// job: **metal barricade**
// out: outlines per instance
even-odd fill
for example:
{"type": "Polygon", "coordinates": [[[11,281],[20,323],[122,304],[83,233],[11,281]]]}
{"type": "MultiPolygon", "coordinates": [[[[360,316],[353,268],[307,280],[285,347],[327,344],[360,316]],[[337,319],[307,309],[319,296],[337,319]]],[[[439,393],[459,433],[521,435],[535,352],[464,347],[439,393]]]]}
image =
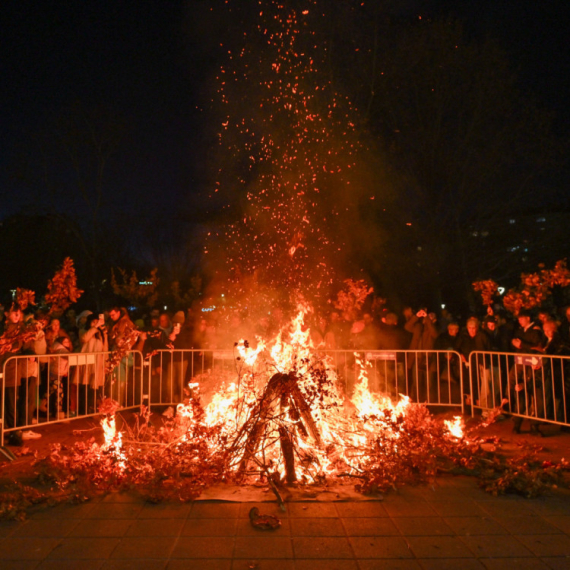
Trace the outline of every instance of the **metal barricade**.
{"type": "Polygon", "coordinates": [[[143,357],[139,351],[128,352],[109,374],[105,374],[105,367],[109,353],[78,353],[12,356],[5,361],[2,370],[0,400],[1,423],[0,432],[0,445],[4,445],[5,434],[46,424],[67,421],[72,418],[98,415],[101,399],[108,397],[116,401],[124,408],[140,406],[148,392],[144,386],[143,357]]]}
{"type": "Polygon", "coordinates": [[[149,403],[153,405],[162,405],[175,406],[182,402],[188,395],[190,391],[190,385],[195,382],[202,384],[209,384],[211,379],[219,384],[224,380],[235,381],[238,371],[236,358],[238,354],[232,350],[220,350],[178,349],[176,350],[160,350],[148,356],[145,365],[148,371],[146,383],[148,387],[149,403]]]}
{"type": "Polygon", "coordinates": [[[473,403],[472,414],[477,408],[485,413],[500,406],[508,414],[538,422],[545,422],[563,425],[568,424],[570,419],[570,357],[535,354],[520,354],[492,352],[474,352],[470,355],[469,370],[469,384],[473,403]]]}
{"type": "MultiPolygon", "coordinates": [[[[463,394],[463,375],[460,356],[457,352],[445,351],[364,351],[344,350],[320,350],[316,352],[327,358],[339,384],[347,395],[351,396],[358,381],[360,369],[357,358],[365,369],[368,377],[369,389],[373,392],[385,394],[397,399],[400,394],[409,396],[413,401],[438,406],[464,407],[463,394]]],[[[158,352],[149,357],[148,368],[149,402],[153,405],[176,405],[182,402],[190,384],[195,382],[208,391],[216,390],[221,384],[235,382],[244,366],[237,352],[232,350],[167,350],[158,352]]],[[[267,371],[260,371],[267,374],[267,380],[276,370],[270,367],[267,371]]]]}
{"type": "Polygon", "coordinates": [[[326,354],[330,356],[346,394],[351,396],[358,381],[360,369],[356,362],[357,356],[367,373],[370,392],[382,393],[394,398],[404,395],[410,397],[413,401],[435,406],[464,407],[463,396],[463,375],[460,364],[460,356],[457,352],[447,351],[378,350],[373,351],[326,350],[326,354]]]}

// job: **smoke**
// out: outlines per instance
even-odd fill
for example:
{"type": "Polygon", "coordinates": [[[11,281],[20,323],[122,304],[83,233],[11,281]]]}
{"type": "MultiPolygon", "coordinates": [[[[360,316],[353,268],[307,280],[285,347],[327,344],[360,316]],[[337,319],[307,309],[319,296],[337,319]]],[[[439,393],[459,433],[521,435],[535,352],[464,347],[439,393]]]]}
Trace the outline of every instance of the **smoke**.
{"type": "Polygon", "coordinates": [[[267,2],[263,9],[244,29],[240,40],[228,43],[226,61],[217,73],[212,107],[217,114],[216,180],[209,200],[223,213],[206,246],[208,264],[215,276],[209,293],[233,299],[233,307],[260,315],[276,305],[288,312],[301,298],[322,309],[341,286],[343,279],[356,273],[363,277],[362,265],[375,257],[384,240],[378,214],[391,197],[393,184],[381,151],[372,142],[350,100],[336,91],[327,71],[326,50],[321,38],[326,16],[317,11],[315,0],[303,0],[293,3],[297,9],[276,2],[267,2]]]}

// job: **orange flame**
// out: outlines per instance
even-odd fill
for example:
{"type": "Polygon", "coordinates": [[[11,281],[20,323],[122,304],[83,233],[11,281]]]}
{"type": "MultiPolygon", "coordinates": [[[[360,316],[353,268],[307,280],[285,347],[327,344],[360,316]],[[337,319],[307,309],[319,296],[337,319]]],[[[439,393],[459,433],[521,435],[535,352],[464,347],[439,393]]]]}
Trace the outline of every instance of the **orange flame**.
{"type": "Polygon", "coordinates": [[[458,439],[462,439],[464,436],[464,432],[463,421],[461,416],[455,416],[453,421],[445,420],[444,423],[450,435],[458,439]]]}

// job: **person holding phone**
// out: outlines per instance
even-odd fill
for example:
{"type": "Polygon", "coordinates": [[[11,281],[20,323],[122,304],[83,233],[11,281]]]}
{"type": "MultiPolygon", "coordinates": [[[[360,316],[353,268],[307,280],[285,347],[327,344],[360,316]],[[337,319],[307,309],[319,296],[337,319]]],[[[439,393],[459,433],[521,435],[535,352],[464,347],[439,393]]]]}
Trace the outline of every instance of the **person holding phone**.
{"type": "Polygon", "coordinates": [[[91,314],[87,318],[87,329],[80,338],[81,346],[80,353],[96,353],[93,363],[78,366],[74,379],[74,384],[78,387],[77,395],[70,404],[70,408],[80,414],[85,414],[94,409],[97,398],[101,396],[102,390],[105,384],[105,369],[107,354],[109,348],[107,331],[104,316],[91,314]]]}

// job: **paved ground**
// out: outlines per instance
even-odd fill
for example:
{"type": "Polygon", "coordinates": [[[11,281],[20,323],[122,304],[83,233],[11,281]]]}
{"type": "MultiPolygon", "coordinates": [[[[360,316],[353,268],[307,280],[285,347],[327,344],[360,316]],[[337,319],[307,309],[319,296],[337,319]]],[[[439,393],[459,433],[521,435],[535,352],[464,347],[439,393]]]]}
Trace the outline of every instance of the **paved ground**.
{"type": "MultiPolygon", "coordinates": [[[[473,478],[444,476],[433,486],[405,487],[380,501],[350,502],[296,502],[288,504],[286,513],[280,512],[274,503],[239,503],[200,501],[193,504],[147,504],[129,495],[113,495],[81,505],[59,507],[37,511],[24,523],[0,522],[0,570],[55,569],[186,569],[215,570],[246,569],[271,570],[361,570],[384,569],[414,570],[477,569],[570,569],[570,492],[558,491],[554,496],[532,500],[512,496],[495,498],[481,491],[473,478]],[[283,521],[278,531],[258,531],[249,524],[248,512],[255,505],[264,514],[274,514],[283,521]]],[[[530,443],[544,445],[544,458],[570,457],[570,434],[561,434],[556,426],[549,426],[549,437],[543,439],[511,434],[512,422],[506,420],[488,428],[488,433],[502,437],[504,450],[515,452],[530,443]]],[[[80,420],[74,423],[45,426],[39,429],[45,437],[29,443],[31,451],[47,452],[51,441],[66,443],[100,432],[97,420],[80,420]]],[[[29,473],[30,455],[10,464],[3,463],[0,473],[3,480],[29,473]]]]}
{"type": "Polygon", "coordinates": [[[433,487],[406,488],[379,501],[366,502],[290,503],[285,514],[272,503],[258,504],[261,513],[279,516],[283,526],[276,531],[257,531],[250,525],[248,513],[253,503],[197,502],[193,504],[147,504],[127,495],[111,495],[102,500],[76,506],[62,506],[37,512],[25,523],[0,522],[0,566],[1,570],[52,569],[188,569],[330,570],[415,569],[570,569],[570,494],[560,492],[555,496],[534,500],[513,497],[495,498],[480,491],[472,478],[444,477],[433,487]]]}

